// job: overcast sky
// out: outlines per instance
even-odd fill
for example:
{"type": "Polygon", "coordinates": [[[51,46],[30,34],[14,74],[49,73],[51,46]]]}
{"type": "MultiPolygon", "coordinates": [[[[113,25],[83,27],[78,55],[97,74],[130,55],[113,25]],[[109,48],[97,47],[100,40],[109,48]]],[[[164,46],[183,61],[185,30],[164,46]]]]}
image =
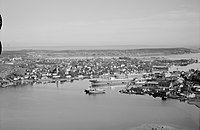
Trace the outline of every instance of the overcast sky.
{"type": "Polygon", "coordinates": [[[107,46],[124,45],[132,45],[138,47],[192,47],[200,45],[200,0],[0,0],[0,12],[3,18],[3,26],[1,32],[1,40],[5,48],[9,48],[25,46],[100,46],[109,45],[107,46]]]}

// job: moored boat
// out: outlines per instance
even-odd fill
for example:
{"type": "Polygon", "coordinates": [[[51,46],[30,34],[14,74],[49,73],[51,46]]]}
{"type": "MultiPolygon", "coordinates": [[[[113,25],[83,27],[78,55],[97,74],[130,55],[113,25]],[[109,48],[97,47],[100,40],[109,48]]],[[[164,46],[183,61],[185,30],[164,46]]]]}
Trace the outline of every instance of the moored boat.
{"type": "Polygon", "coordinates": [[[104,89],[91,87],[91,88],[86,89],[84,90],[86,94],[104,94],[105,92],[105,90],[104,89]]]}
{"type": "Polygon", "coordinates": [[[129,83],[132,79],[91,79],[93,80],[88,80],[90,81],[92,86],[112,86],[125,84],[129,83]]]}

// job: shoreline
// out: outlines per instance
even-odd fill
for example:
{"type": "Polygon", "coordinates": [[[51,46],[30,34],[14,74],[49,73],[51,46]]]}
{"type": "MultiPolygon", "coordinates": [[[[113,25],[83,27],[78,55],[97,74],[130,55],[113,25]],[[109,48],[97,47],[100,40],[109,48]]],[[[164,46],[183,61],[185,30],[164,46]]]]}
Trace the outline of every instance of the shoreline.
{"type": "Polygon", "coordinates": [[[200,108],[200,101],[188,101],[187,103],[191,105],[195,105],[196,107],[200,108]]]}
{"type": "MultiPolygon", "coordinates": [[[[65,82],[70,82],[72,80],[79,80],[81,79],[71,78],[67,78],[63,79],[45,79],[35,80],[37,81],[33,80],[23,80],[19,82],[21,83],[22,81],[24,85],[28,85],[30,83],[35,83],[33,82],[40,83],[55,83],[57,84],[64,81],[65,82]]],[[[200,108],[200,99],[194,100],[196,99],[191,99],[187,100],[187,102],[184,102],[190,105],[194,105],[198,108],[200,108]]],[[[122,83],[121,85],[117,85],[111,86],[113,85],[109,86],[100,86],[98,87],[105,88],[115,89],[118,88],[123,88],[125,87],[122,83]]],[[[14,84],[7,84],[9,85],[1,86],[0,87],[1,88],[6,88],[11,86],[15,86],[14,84]]],[[[17,81],[14,82],[17,83],[17,81]]],[[[17,86],[19,85],[15,85],[17,86]]]]}
{"type": "Polygon", "coordinates": [[[142,125],[135,127],[133,127],[127,130],[194,130],[192,129],[184,128],[178,127],[180,128],[169,126],[169,125],[155,124],[142,124],[142,125]]]}

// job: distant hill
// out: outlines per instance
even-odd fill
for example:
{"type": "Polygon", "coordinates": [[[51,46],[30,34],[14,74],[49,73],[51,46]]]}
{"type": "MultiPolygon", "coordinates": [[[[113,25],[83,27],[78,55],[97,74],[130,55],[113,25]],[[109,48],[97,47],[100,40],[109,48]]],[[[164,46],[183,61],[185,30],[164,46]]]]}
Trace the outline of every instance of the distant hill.
{"type": "Polygon", "coordinates": [[[27,50],[9,51],[4,51],[2,55],[2,56],[6,56],[10,55],[26,57],[28,56],[37,57],[47,58],[66,57],[112,57],[127,56],[131,57],[144,56],[158,56],[175,54],[179,54],[196,53],[200,52],[199,50],[196,50],[184,48],[145,48],[143,49],[126,49],[122,50],[116,49],[109,49],[103,50],[105,49],[99,50],[60,50],[62,51],[56,50],[27,50]]]}

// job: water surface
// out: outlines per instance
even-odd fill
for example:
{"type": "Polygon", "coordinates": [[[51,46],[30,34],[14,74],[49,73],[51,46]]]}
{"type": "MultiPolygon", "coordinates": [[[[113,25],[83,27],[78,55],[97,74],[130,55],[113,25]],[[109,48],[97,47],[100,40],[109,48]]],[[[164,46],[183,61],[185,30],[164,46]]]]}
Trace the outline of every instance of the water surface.
{"type": "Polygon", "coordinates": [[[56,84],[38,84],[31,86],[26,86],[14,88],[0,88],[0,130],[126,130],[140,125],[146,123],[154,123],[173,126],[180,128],[184,128],[198,130],[199,128],[199,108],[189,104],[175,100],[171,100],[163,101],[159,98],[154,98],[149,96],[129,95],[123,95],[118,92],[119,88],[111,89],[106,89],[106,94],[98,95],[87,95],[82,91],[89,86],[89,82],[86,80],[76,81],[72,83],[68,83],[60,84],[57,89],[56,84]]]}

